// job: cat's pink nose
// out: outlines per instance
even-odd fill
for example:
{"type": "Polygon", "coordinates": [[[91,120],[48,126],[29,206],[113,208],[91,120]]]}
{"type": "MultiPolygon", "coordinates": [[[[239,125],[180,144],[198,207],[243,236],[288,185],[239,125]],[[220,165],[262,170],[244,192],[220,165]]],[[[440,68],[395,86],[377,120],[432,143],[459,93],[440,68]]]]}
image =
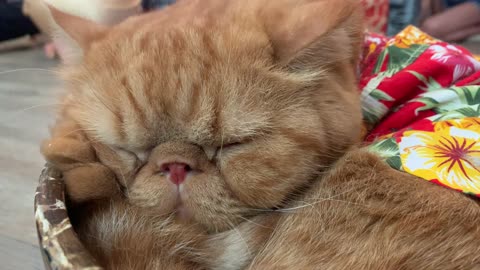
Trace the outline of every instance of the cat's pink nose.
{"type": "Polygon", "coordinates": [[[188,172],[192,170],[190,166],[188,164],[184,163],[173,162],[171,163],[166,163],[161,166],[161,171],[167,175],[167,176],[174,184],[179,185],[184,182],[188,172]]]}

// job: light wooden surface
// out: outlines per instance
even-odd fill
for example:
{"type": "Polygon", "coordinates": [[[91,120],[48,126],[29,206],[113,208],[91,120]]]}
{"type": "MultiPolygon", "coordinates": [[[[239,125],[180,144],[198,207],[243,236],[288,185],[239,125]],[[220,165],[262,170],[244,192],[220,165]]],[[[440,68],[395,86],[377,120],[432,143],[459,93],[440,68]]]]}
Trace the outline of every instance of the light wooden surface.
{"type": "Polygon", "coordinates": [[[0,54],[0,269],[4,270],[43,269],[43,264],[38,246],[33,213],[33,199],[38,177],[44,162],[39,152],[39,142],[48,135],[48,126],[52,121],[53,104],[55,100],[55,77],[52,72],[37,69],[50,69],[57,65],[55,61],[46,60],[40,49],[5,53],[0,54]]]}

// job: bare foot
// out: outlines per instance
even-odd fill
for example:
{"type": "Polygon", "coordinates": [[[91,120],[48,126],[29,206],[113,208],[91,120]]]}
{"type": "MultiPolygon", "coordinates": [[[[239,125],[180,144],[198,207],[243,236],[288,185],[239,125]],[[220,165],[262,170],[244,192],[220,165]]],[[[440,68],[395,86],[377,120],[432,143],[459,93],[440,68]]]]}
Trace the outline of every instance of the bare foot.
{"type": "Polygon", "coordinates": [[[44,52],[47,58],[52,59],[56,57],[57,55],[57,50],[55,44],[52,42],[50,42],[44,45],[44,52]]]}
{"type": "Polygon", "coordinates": [[[47,58],[52,59],[57,58],[61,60],[65,60],[65,51],[62,49],[65,48],[58,43],[53,41],[49,41],[51,42],[47,42],[44,46],[44,52],[47,58]]]}

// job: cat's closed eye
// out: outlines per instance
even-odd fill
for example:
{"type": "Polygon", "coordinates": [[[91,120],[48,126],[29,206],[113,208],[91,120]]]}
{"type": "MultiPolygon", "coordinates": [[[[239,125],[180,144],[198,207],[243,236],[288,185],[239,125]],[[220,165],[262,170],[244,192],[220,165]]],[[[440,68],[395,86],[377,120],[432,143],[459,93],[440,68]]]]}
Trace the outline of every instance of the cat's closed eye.
{"type": "Polygon", "coordinates": [[[217,147],[217,152],[227,151],[233,149],[233,148],[241,146],[244,143],[242,142],[233,142],[229,143],[225,143],[217,147]]]}
{"type": "Polygon", "coordinates": [[[130,160],[135,159],[137,163],[143,164],[146,163],[151,152],[151,149],[145,150],[132,150],[126,149],[122,147],[111,147],[118,155],[124,159],[128,159],[130,160]]]}
{"type": "Polygon", "coordinates": [[[202,148],[207,156],[208,159],[210,160],[214,160],[218,156],[220,152],[225,151],[226,151],[235,147],[241,146],[242,144],[242,142],[229,142],[231,143],[226,143],[219,146],[202,146],[202,148]]]}
{"type": "Polygon", "coordinates": [[[239,142],[234,142],[230,143],[224,144],[219,147],[220,150],[225,149],[231,148],[237,146],[239,146],[243,143],[239,142]]]}

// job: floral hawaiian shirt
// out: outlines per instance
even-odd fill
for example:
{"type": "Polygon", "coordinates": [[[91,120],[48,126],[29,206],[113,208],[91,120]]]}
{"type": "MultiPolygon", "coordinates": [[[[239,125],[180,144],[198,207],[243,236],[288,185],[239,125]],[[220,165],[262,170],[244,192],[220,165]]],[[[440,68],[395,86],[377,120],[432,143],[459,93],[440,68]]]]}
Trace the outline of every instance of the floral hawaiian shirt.
{"type": "Polygon", "coordinates": [[[394,168],[415,175],[428,181],[480,197],[480,63],[477,58],[464,48],[437,40],[425,34],[413,26],[409,26],[395,37],[387,38],[373,33],[367,34],[360,68],[361,74],[360,84],[365,131],[365,141],[369,143],[369,149],[383,157],[388,164],[394,168]]]}

